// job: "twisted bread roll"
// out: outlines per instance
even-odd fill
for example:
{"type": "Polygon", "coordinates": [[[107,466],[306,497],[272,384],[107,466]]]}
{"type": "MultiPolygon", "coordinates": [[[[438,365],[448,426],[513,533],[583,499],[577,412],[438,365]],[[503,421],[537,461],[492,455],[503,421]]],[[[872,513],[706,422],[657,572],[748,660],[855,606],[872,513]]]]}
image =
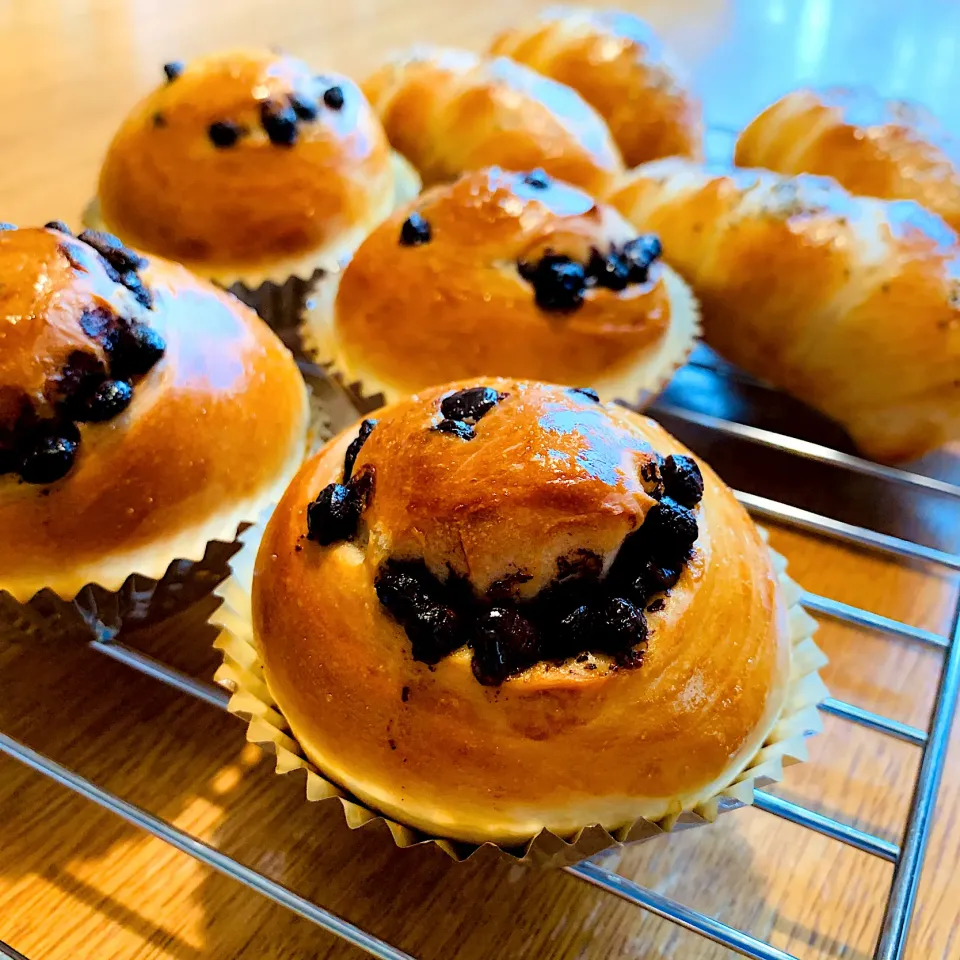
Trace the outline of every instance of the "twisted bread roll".
{"type": "Polygon", "coordinates": [[[594,387],[606,396],[636,397],[658,391],[687,356],[697,332],[697,309],[684,282],[660,262],[657,238],[640,236],[614,209],[597,203],[581,191],[537,173],[516,175],[494,168],[465,175],[453,185],[440,185],[425,192],[414,205],[394,213],[361,246],[341,277],[334,307],[318,298],[306,321],[305,338],[323,362],[331,360],[348,381],[360,380],[369,395],[381,391],[390,400],[446,380],[491,372],[594,387]]]}
{"type": "Polygon", "coordinates": [[[854,194],[893,199],[908,199],[917,201],[945,219],[955,229],[960,229],[960,145],[944,131],[935,117],[919,105],[902,101],[884,100],[870,90],[835,88],[820,91],[802,90],[788,94],[758,115],[742,132],[736,146],[736,164],[749,167],[765,167],[783,174],[815,173],[832,177],[854,194]]]}
{"type": "Polygon", "coordinates": [[[661,157],[678,155],[701,160],[703,133],[701,108],[682,78],[682,70],[648,25],[636,15],[613,10],[593,10],[586,8],[554,7],[523,25],[507,30],[495,39],[490,49],[491,55],[507,56],[577,90],[605,119],[629,167],[661,157]]]}
{"type": "Polygon", "coordinates": [[[654,230],[661,236],[670,263],[689,281],[702,305],[705,340],[731,361],[793,394],[840,422],[866,456],[885,461],[910,460],[960,435],[960,298],[957,236],[941,220],[910,201],[889,202],[853,197],[832,181],[808,176],[785,178],[761,171],[739,170],[720,175],[677,159],[648,164],[630,172],[608,199],[640,229],[654,230]]]}
{"type": "Polygon", "coordinates": [[[761,747],[783,709],[792,658],[783,596],[764,543],[728,488],[654,422],[571,389],[503,379],[480,379],[430,390],[379,412],[379,419],[348,430],[302,467],[268,523],[257,557],[253,586],[253,629],[269,690],[302,748],[322,773],[377,810],[434,835],[474,842],[520,843],[546,828],[564,836],[595,822],[610,828],[691,808],[734,780],[761,747]]]}
{"type": "Polygon", "coordinates": [[[464,172],[497,164],[511,171],[541,167],[547,172],[597,195],[609,186],[612,177],[623,169],[623,161],[602,118],[574,91],[506,58],[483,59],[467,51],[419,46],[391,60],[363,82],[362,89],[382,121],[393,146],[417,168],[426,186],[454,179],[464,172]]]}
{"type": "Polygon", "coordinates": [[[24,600],[45,586],[67,598],[92,581],[116,588],[132,572],[159,577],[174,558],[200,559],[208,539],[232,539],[240,522],[252,520],[277,497],[303,458],[307,412],[306,390],[292,357],[270,330],[242,304],[173,264],[157,259],[147,262],[106,234],[84,234],[74,239],[62,227],[0,231],[0,466],[0,588],[24,600]]]}
{"type": "Polygon", "coordinates": [[[131,245],[184,263],[199,274],[229,283],[239,275],[309,275],[315,266],[334,268],[391,209],[398,178],[384,130],[356,85],[348,77],[330,74],[315,77],[304,62],[268,51],[242,50],[201,58],[189,64],[167,64],[167,81],[138,104],[120,126],[108,148],[99,179],[99,223],[131,245]]]}

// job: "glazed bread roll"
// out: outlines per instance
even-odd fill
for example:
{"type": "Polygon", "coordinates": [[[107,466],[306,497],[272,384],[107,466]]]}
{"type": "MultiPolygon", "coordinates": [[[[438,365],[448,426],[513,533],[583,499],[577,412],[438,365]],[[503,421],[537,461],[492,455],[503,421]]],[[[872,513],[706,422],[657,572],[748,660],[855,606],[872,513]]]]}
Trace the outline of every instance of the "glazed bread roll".
{"type": "Polygon", "coordinates": [[[749,167],[765,167],[784,174],[812,173],[831,176],[854,194],[883,198],[915,200],[945,219],[956,230],[960,226],[960,146],[955,139],[948,135],[934,116],[917,104],[880,98],[876,93],[862,89],[833,88],[824,90],[802,90],[790,93],[762,112],[742,132],[736,146],[736,164],[749,167]]]}
{"type": "Polygon", "coordinates": [[[750,169],[716,174],[681,160],[664,160],[631,171],[609,199],[639,229],[657,231],[673,265],[691,285],[702,306],[705,340],[729,360],[807,402],[843,425],[865,456],[889,462],[913,459],[960,435],[960,313],[957,236],[942,220],[911,202],[855,198],[831,180],[807,176],[788,178],[750,169]]]}
{"type": "Polygon", "coordinates": [[[382,121],[391,143],[417,170],[426,186],[454,179],[464,172],[494,165],[521,171],[541,166],[548,173],[598,195],[623,168],[622,159],[602,118],[575,91],[506,58],[484,59],[467,51],[433,47],[417,47],[391,59],[363,83],[363,91],[382,121]]]}
{"type": "Polygon", "coordinates": [[[657,237],[639,235],[615,210],[538,171],[526,174],[490,169],[467,174],[453,185],[438,185],[389,218],[363,243],[343,273],[333,308],[320,300],[308,315],[305,336],[322,362],[331,360],[347,382],[360,381],[366,394],[381,392],[390,400],[440,382],[490,373],[590,386],[605,395],[630,398],[657,392],[690,352],[698,329],[696,306],[683,280],[660,263],[657,237]]]}
{"type": "MultiPolygon", "coordinates": [[[[139,249],[182,262],[201,275],[229,283],[241,277],[285,279],[291,273],[309,274],[315,267],[334,268],[393,207],[397,176],[385,132],[355,83],[340,74],[313,75],[306,63],[268,51],[244,50],[200,58],[188,64],[166,64],[167,81],[147,96],[124,120],[108,148],[99,179],[99,209],[92,212],[93,221],[139,249]]],[[[416,182],[407,194],[417,194],[416,182]]]]}
{"type": "Polygon", "coordinates": [[[307,415],[305,388],[292,357],[266,326],[239,302],[174,265],[155,258],[148,263],[113,237],[88,232],[75,239],[62,224],[49,228],[0,231],[0,474],[0,588],[23,600],[45,586],[68,598],[89,582],[118,585],[131,572],[159,577],[174,558],[200,559],[208,539],[233,539],[238,526],[276,500],[303,458],[307,415]]]}
{"type": "Polygon", "coordinates": [[[635,15],[619,11],[571,7],[554,7],[498,36],[490,47],[491,55],[506,56],[574,89],[604,117],[628,167],[659,158],[678,155],[701,160],[703,149],[702,107],[687,87],[681,68],[670,52],[665,49],[649,25],[635,15]]]}
{"type": "Polygon", "coordinates": [[[323,774],[378,811],[434,835],[472,842],[521,843],[547,828],[562,837],[593,823],[610,828],[691,808],[734,781],[764,743],[783,709],[792,659],[784,599],[769,554],[754,525],[723,483],[654,422],[576,390],[508,379],[481,378],[424,391],[349,429],[303,466],[268,523],[257,557],[253,583],[253,630],[270,692],[306,755],[323,774]]]}

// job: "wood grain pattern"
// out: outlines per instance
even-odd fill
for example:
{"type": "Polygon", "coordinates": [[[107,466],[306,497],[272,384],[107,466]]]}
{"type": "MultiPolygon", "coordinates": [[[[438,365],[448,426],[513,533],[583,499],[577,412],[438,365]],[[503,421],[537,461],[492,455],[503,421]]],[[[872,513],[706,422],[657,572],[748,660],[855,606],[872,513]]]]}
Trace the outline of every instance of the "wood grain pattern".
{"type": "MultiPolygon", "coordinates": [[[[536,872],[483,858],[458,866],[431,848],[399,852],[379,828],[349,832],[336,805],[307,805],[299,778],[278,778],[254,746],[244,747],[238,721],[141,677],[87,648],[40,643],[0,647],[0,728],[425,960],[488,958],[604,958],[711,960],[732,955],[559,873],[536,872]]],[[[60,217],[74,223],[92,190],[105,142],[135,95],[157,81],[161,62],[232,44],[274,42],[322,66],[363,74],[390,48],[423,38],[479,48],[534,0],[494,0],[451,7],[440,0],[360,0],[353,4],[321,4],[311,0],[169,0],[161,5],[125,0],[36,0],[0,6],[0,219],[28,223],[60,217]]],[[[356,957],[359,952],[5,758],[0,757],[0,938],[35,960],[356,957]]],[[[915,93],[956,126],[956,68],[943,51],[960,36],[960,11],[932,0],[909,7],[891,2],[798,3],[667,0],[626,4],[646,14],[690,63],[714,122],[737,124],[800,78],[873,81],[885,94],[915,93]]],[[[890,866],[752,809],[723,817],[716,826],[657,840],[624,853],[618,869],[631,878],[765,938],[802,958],[869,960],[878,930],[890,866]]],[[[792,769],[780,793],[897,840],[919,754],[912,748],[827,717],[825,734],[811,743],[811,763],[792,769]]],[[[771,542],[790,558],[792,575],[809,589],[941,632],[947,631],[958,579],[929,567],[904,565],[784,530],[774,530],[771,542]]],[[[954,548],[960,523],[936,498],[912,499],[873,484],[852,484],[830,471],[805,472],[736,447],[712,445],[694,431],[683,437],[744,489],[771,490],[806,506],[834,502],[845,516],[954,548]]],[[[921,726],[927,724],[940,653],[826,621],[818,639],[833,660],[825,675],[835,696],[921,726]]],[[[957,960],[960,892],[960,741],[952,746],[908,954],[910,960],[957,960]]],[[[129,642],[198,675],[211,676],[216,664],[205,606],[129,642]]],[[[942,474],[960,477],[956,453],[931,460],[942,474]]],[[[694,374],[676,389],[705,392],[694,374]]]]}

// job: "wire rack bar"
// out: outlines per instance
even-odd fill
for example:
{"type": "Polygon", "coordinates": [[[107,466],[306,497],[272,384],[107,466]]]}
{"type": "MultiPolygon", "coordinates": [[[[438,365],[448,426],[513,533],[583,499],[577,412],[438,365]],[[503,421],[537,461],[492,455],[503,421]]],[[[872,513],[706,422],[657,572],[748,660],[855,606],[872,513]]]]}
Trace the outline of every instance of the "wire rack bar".
{"type": "Polygon", "coordinates": [[[783,451],[813,461],[843,468],[851,472],[960,499],[960,486],[934,478],[879,464],[819,444],[782,434],[701,413],[669,404],[657,403],[650,409],[654,416],[664,415],[729,436],[748,441],[766,447],[783,451]]]}
{"type": "Polygon", "coordinates": [[[923,747],[929,737],[925,731],[834,698],[828,698],[818,705],[821,711],[841,718],[914,745],[923,747]]]}
{"type": "Polygon", "coordinates": [[[25,956],[0,940],[0,957],[8,958],[6,960],[28,960],[25,956]]]}
{"type": "Polygon", "coordinates": [[[903,955],[912,918],[924,859],[929,839],[932,819],[943,771],[948,744],[960,691],[960,598],[958,598],[951,631],[951,645],[943,665],[934,704],[928,739],[921,761],[901,844],[902,854],[896,867],[875,955],[876,960],[897,960],[903,955]]]}
{"type": "Polygon", "coordinates": [[[806,609],[835,619],[869,628],[884,633],[913,640],[928,645],[943,649],[949,645],[949,639],[939,634],[844,603],[840,601],[804,591],[800,602],[806,609]]]}
{"type": "Polygon", "coordinates": [[[59,764],[4,734],[0,733],[0,751],[117,815],[129,823],[146,831],[177,849],[305,918],[380,960],[414,960],[409,955],[298,895],[294,892],[142,809],[119,798],[59,764]]]}
{"type": "Polygon", "coordinates": [[[858,829],[795,803],[791,802],[762,790],[756,790],[754,798],[754,805],[765,812],[772,814],[868,853],[893,863],[897,862],[901,850],[896,844],[858,829]]]}
{"type": "Polygon", "coordinates": [[[588,860],[581,863],[563,868],[570,874],[605,891],[643,908],[663,919],[668,920],[753,960],[798,960],[795,956],[689,908],[672,899],[635,883],[588,860]]]}
{"type": "Polygon", "coordinates": [[[844,543],[866,547],[878,552],[903,558],[935,563],[954,570],[960,570],[960,555],[950,553],[854,525],[760,496],[741,491],[734,491],[737,498],[751,514],[792,526],[805,531],[821,534],[844,543]]]}

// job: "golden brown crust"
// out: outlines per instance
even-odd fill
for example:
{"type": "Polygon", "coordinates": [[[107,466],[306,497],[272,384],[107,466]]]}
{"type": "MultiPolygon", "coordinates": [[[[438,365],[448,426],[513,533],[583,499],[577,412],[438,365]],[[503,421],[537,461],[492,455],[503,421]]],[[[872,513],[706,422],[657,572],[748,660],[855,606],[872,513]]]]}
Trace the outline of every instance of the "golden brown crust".
{"type": "Polygon", "coordinates": [[[108,149],[100,175],[99,200],[103,224],[131,245],[184,263],[204,276],[267,267],[272,263],[311,256],[336,262],[392,208],[394,184],[389,145],[378,121],[356,85],[345,76],[330,74],[315,78],[302,61],[264,51],[238,51],[199,59],[187,65],[179,76],[150,93],[125,119],[108,149]],[[294,93],[317,108],[316,120],[298,120],[296,144],[288,146],[273,144],[262,126],[261,107],[267,100],[286,106],[294,93]],[[235,146],[215,147],[208,132],[211,123],[233,122],[243,130],[235,146]],[[338,87],[344,100],[339,109],[325,105],[323,92],[338,87]]]}
{"type": "Polygon", "coordinates": [[[434,389],[384,410],[356,465],[374,469],[376,487],[366,515],[369,539],[326,547],[304,540],[307,504],[342,471],[344,450],[358,429],[347,430],[301,469],[270,521],[258,554],[253,593],[253,623],[270,691],[309,757],[323,773],[377,809],[432,834],[471,841],[519,842],[547,827],[562,836],[597,821],[608,828],[689,808],[735,777],[763,742],[781,710],[789,669],[789,643],[783,603],[768,553],[747,515],[711,470],[703,468],[707,491],[698,509],[701,533],[692,559],[660,611],[647,614],[651,632],[642,666],[617,670],[602,653],[556,665],[540,663],[495,688],[480,685],[471,673],[470,652],[463,648],[430,668],[412,658],[409,638],[378,602],[373,581],[384,555],[418,550],[431,564],[466,563],[475,589],[520,563],[544,571],[570,546],[587,543],[607,556],[653,504],[636,472],[653,448],[663,454],[686,452],[655,423],[617,407],[597,405],[564,389],[514,381],[483,379],[508,397],[478,422],[476,439],[467,442],[429,430],[441,398],[463,384],[434,389]]]}
{"type": "Polygon", "coordinates": [[[619,11],[557,6],[545,11],[526,25],[510,28],[495,39],[489,50],[492,55],[509,57],[577,91],[604,117],[628,167],[655,159],[676,155],[702,160],[703,150],[702,107],[683,82],[679,67],[648,24],[635,15],[619,11]]]}
{"type": "Polygon", "coordinates": [[[729,360],[794,394],[840,422],[867,456],[886,461],[909,460],[960,435],[960,265],[956,235],[938,218],[909,201],[889,202],[852,196],[832,181],[808,176],[786,178],[759,171],[708,172],[694,164],[669,160],[646,165],[628,174],[609,200],[640,229],[655,230],[663,239],[666,258],[690,283],[702,303],[705,339],[729,360]]]}
{"type": "Polygon", "coordinates": [[[540,166],[552,175],[599,195],[624,165],[603,119],[574,91],[506,58],[484,59],[466,51],[420,46],[392,59],[364,81],[363,90],[381,119],[393,146],[419,170],[425,185],[452,180],[466,171],[497,165],[509,170],[527,170],[540,166]]]}
{"type": "Polygon", "coordinates": [[[404,394],[444,381],[491,373],[598,388],[632,375],[634,388],[658,389],[692,343],[696,324],[686,301],[672,305],[662,265],[654,263],[646,282],[632,283],[619,291],[595,286],[586,291],[582,305],[566,313],[538,307],[534,285],[519,273],[519,264],[536,264],[547,251],[587,265],[593,250],[605,255],[637,237],[637,232],[611,208],[553,179],[542,187],[529,184],[523,176],[494,168],[466,175],[454,184],[434,187],[409,206],[395,213],[366,239],[343,274],[334,309],[332,356],[345,375],[404,394]],[[411,246],[400,243],[402,224],[415,209],[432,231],[429,242],[411,246]],[[672,326],[685,342],[664,361],[659,351],[672,326]]]}
{"type": "Polygon", "coordinates": [[[944,218],[954,229],[960,229],[960,146],[940,125],[936,118],[918,105],[903,101],[885,100],[865,89],[832,88],[824,90],[800,90],[786,95],[755,118],[740,135],[736,148],[736,163],[742,166],[763,167],[785,174],[811,173],[831,176],[854,194],[890,199],[913,199],[944,218]]]}
{"type": "MultiPolygon", "coordinates": [[[[69,595],[94,578],[114,579],[114,560],[137,556],[145,560],[196,530],[253,503],[290,476],[302,456],[306,421],[305,389],[292,357],[271,331],[245,305],[174,265],[155,258],[139,273],[155,299],[150,310],[108,277],[92,248],[53,230],[26,229],[0,234],[0,273],[8,279],[0,295],[0,391],[40,405],[71,351],[78,350],[103,358],[103,348],[79,326],[83,311],[99,308],[148,325],[166,340],[166,353],[150,371],[135,381],[133,399],[126,410],[104,423],[81,423],[79,451],[72,469],[58,482],[40,486],[21,483],[13,472],[0,478],[0,588],[26,596],[45,585],[69,595]]],[[[182,553],[164,555],[163,567],[182,553]]]]}

